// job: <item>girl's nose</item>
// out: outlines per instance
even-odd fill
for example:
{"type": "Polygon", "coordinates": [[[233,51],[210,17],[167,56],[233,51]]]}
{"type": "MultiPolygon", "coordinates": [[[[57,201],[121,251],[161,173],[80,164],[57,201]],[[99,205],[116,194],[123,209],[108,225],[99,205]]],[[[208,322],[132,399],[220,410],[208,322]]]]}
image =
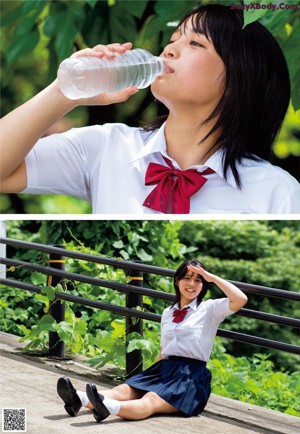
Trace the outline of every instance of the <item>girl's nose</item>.
{"type": "Polygon", "coordinates": [[[174,41],[172,44],[168,44],[164,49],[163,51],[163,55],[168,58],[174,58],[178,56],[178,51],[174,44],[176,43],[174,41]]]}

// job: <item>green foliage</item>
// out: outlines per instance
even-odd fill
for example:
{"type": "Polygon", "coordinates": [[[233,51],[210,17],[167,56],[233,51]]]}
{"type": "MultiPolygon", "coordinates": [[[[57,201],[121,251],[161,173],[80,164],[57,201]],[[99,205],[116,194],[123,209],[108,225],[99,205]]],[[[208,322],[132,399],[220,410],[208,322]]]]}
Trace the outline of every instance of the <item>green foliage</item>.
{"type": "Polygon", "coordinates": [[[278,158],[285,159],[291,155],[295,157],[300,157],[300,143],[299,139],[300,133],[300,111],[295,112],[290,105],[285,120],[285,124],[280,133],[274,145],[274,152],[278,158]]]}
{"type": "Polygon", "coordinates": [[[254,354],[251,359],[244,357],[234,357],[226,353],[218,337],[216,341],[208,367],[212,373],[212,389],[213,393],[253,404],[287,413],[296,416],[300,416],[300,405],[297,399],[300,391],[300,372],[279,372],[274,370],[274,364],[268,360],[269,356],[264,354],[254,354]]]}

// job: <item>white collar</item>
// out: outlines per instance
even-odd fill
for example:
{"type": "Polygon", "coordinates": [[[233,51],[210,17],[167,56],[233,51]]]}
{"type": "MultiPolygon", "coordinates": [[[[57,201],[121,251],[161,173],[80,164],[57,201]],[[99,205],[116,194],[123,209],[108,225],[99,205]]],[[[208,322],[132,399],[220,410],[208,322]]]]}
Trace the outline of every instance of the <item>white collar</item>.
{"type": "MultiPolygon", "coordinates": [[[[189,309],[196,310],[197,308],[197,298],[193,300],[193,301],[186,305],[181,308],[182,309],[186,308],[187,307],[191,308],[189,309]]],[[[179,309],[179,306],[177,302],[174,306],[171,306],[171,309],[179,309]]]]}
{"type": "MultiPolygon", "coordinates": [[[[167,153],[165,137],[165,127],[166,123],[164,123],[159,129],[151,134],[150,138],[145,145],[137,154],[134,159],[130,160],[133,162],[155,153],[159,153],[169,159],[172,163],[175,168],[180,169],[176,161],[169,157],[167,153]]],[[[211,168],[216,173],[223,179],[225,180],[223,173],[223,165],[222,163],[223,151],[219,149],[206,161],[205,165],[198,165],[190,166],[189,169],[195,169],[200,173],[207,169],[207,168],[211,168]]],[[[233,188],[238,189],[237,185],[231,169],[229,167],[227,173],[227,178],[226,182],[230,184],[233,188]]],[[[237,166],[245,165],[245,161],[244,159],[243,163],[238,163],[237,166]]],[[[250,162],[252,160],[246,160],[250,162]]]]}

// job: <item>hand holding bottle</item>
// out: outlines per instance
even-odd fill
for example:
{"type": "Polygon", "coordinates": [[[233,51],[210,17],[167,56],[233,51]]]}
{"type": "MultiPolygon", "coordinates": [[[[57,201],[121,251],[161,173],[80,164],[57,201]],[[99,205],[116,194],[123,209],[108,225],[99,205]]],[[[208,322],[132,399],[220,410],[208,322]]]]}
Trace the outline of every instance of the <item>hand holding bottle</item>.
{"type": "MultiPolygon", "coordinates": [[[[110,96],[108,103],[121,101],[128,98],[131,94],[136,92],[138,88],[144,88],[150,85],[158,75],[164,72],[165,66],[162,58],[154,56],[146,50],[138,49],[130,50],[132,43],[124,44],[111,44],[107,46],[98,45],[92,49],[86,49],[79,52],[62,62],[59,67],[58,74],[58,84],[63,94],[68,98],[72,100],[80,100],[100,95],[109,94],[116,94],[112,101],[110,96]],[[126,88],[125,95],[122,91],[126,88]]],[[[101,104],[105,103],[102,97],[101,104]]]]}
{"type": "MultiPolygon", "coordinates": [[[[106,45],[102,45],[100,44],[92,48],[87,48],[79,51],[73,54],[70,58],[72,59],[78,57],[94,57],[100,59],[105,58],[109,59],[113,59],[118,54],[122,55],[123,54],[132,47],[132,43],[128,42],[123,44],[117,43],[106,45]]],[[[107,105],[122,102],[127,100],[131,95],[135,94],[139,90],[134,86],[130,86],[130,87],[123,89],[118,92],[113,93],[107,92],[99,94],[95,96],[89,97],[85,97],[78,99],[73,102],[77,105],[107,105]]]]}

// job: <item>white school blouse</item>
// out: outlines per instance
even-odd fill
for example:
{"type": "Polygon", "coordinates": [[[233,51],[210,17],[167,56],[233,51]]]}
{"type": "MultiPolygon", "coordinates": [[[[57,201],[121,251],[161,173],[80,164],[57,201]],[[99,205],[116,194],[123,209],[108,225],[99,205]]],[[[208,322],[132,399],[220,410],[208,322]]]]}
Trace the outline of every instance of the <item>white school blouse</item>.
{"type": "MultiPolygon", "coordinates": [[[[26,158],[27,187],[23,192],[40,194],[53,193],[78,197],[91,202],[93,214],[162,214],[142,205],[145,199],[155,186],[145,186],[145,173],[150,162],[166,165],[162,156],[168,157],[164,132],[165,124],[159,129],[151,134],[140,129],[122,124],[106,124],[68,130],[64,133],[48,136],[39,140],[26,158]]],[[[208,182],[190,199],[190,214],[289,214],[300,213],[300,184],[287,172],[264,161],[252,161],[246,158],[237,166],[243,185],[242,191],[237,188],[232,172],[229,169],[227,181],[223,178],[222,161],[222,151],[218,150],[202,165],[190,166],[200,172],[210,167],[216,172],[207,176],[208,182]]],[[[177,162],[170,158],[175,168],[179,168],[177,162]]]]}
{"type": "Polygon", "coordinates": [[[212,349],[218,326],[226,317],[234,312],[229,309],[229,298],[223,298],[219,299],[202,301],[197,307],[197,300],[193,300],[189,305],[188,303],[189,308],[186,316],[182,322],[178,323],[173,323],[173,311],[179,308],[177,304],[173,307],[166,308],[163,312],[161,320],[161,354],[164,359],[170,356],[178,356],[192,358],[204,361],[209,359],[212,349]]]}

